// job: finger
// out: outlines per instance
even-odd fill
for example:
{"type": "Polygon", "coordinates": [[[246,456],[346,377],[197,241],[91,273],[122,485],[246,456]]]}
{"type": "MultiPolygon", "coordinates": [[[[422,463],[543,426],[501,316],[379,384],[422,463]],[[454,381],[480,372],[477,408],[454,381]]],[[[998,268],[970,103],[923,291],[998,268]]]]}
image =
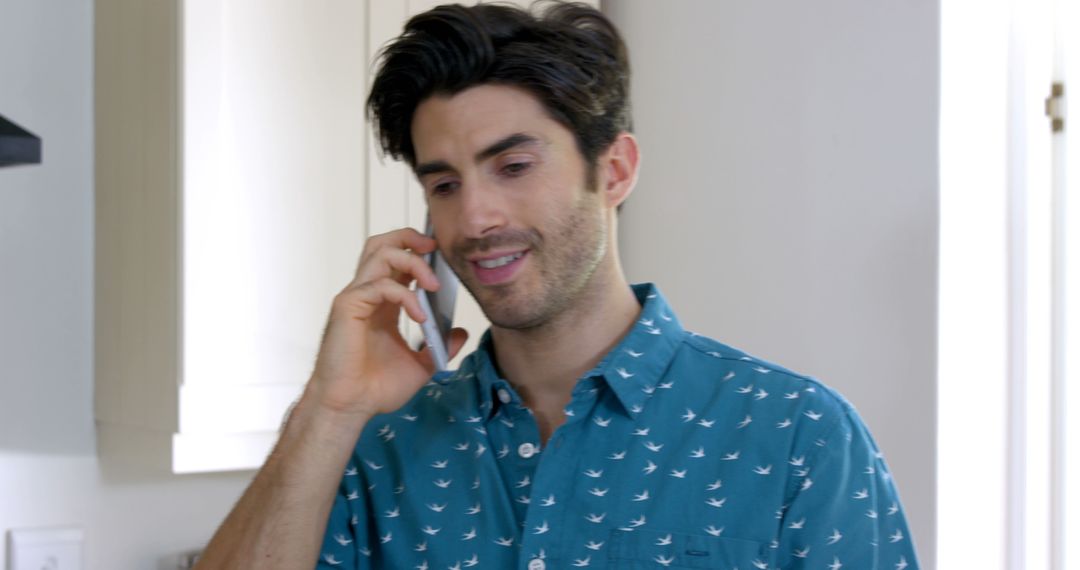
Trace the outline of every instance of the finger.
{"type": "Polygon", "coordinates": [[[379,279],[348,288],[335,299],[335,304],[341,305],[349,316],[365,320],[369,318],[388,303],[400,306],[415,321],[422,322],[426,319],[415,293],[402,284],[388,277],[379,279]]]}
{"type": "Polygon", "coordinates": [[[358,267],[363,265],[365,260],[376,254],[380,250],[387,247],[397,249],[410,250],[422,254],[435,250],[436,243],[434,239],[419,232],[413,228],[407,227],[370,237],[365,243],[358,267]]]}
{"type": "Polygon", "coordinates": [[[415,279],[422,288],[431,291],[437,290],[440,284],[433,270],[420,255],[403,249],[386,247],[378,252],[359,268],[353,283],[359,284],[388,277],[403,285],[407,285],[415,279]]]}

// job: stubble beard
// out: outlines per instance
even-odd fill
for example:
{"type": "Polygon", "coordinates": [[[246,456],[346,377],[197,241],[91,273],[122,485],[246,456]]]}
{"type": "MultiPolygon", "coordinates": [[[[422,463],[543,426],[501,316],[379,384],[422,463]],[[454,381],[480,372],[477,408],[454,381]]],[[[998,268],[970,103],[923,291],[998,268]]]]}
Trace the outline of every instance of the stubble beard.
{"type": "Polygon", "coordinates": [[[454,249],[452,265],[466,288],[477,301],[488,320],[496,327],[519,331],[526,331],[544,327],[579,303],[587,302],[587,289],[594,279],[607,251],[607,242],[602,209],[591,203],[595,196],[588,191],[578,202],[568,216],[549,230],[546,237],[535,230],[509,232],[454,249]],[[506,244],[523,245],[530,249],[528,262],[538,270],[527,283],[519,278],[510,284],[495,286],[482,286],[473,279],[466,256],[470,252],[481,251],[506,244]]]}

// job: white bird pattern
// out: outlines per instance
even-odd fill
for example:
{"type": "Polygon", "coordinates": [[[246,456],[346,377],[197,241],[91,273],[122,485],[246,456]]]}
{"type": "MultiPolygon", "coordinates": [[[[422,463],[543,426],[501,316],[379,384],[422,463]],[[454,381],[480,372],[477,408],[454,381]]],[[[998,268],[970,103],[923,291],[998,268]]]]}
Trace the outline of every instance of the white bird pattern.
{"type": "Polygon", "coordinates": [[[835,544],[840,541],[843,537],[842,533],[838,529],[834,529],[832,534],[827,538],[826,544],[831,545],[835,544]]]}
{"type": "Polygon", "coordinates": [[[484,347],[464,360],[458,372],[438,374],[403,408],[370,421],[344,471],[343,484],[328,524],[317,568],[360,568],[378,560],[383,567],[427,569],[504,568],[553,557],[564,567],[619,567],[605,537],[628,533],[643,562],[664,567],[682,566],[699,555],[727,567],[767,569],[794,566],[835,570],[864,567],[862,561],[877,559],[898,570],[918,567],[904,516],[883,459],[846,401],[817,382],[682,329],[660,294],[639,295],[645,302],[638,323],[596,369],[581,379],[565,411],[565,420],[547,440],[539,440],[537,420],[511,384],[495,375],[484,347]],[[776,536],[754,548],[720,553],[709,538],[755,536],[776,536]]]}

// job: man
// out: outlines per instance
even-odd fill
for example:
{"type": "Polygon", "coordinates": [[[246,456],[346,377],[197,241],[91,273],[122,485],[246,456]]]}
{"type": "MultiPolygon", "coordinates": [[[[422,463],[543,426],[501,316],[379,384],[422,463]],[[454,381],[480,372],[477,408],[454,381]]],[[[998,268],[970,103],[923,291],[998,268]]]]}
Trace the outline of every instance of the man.
{"type": "MultiPolygon", "coordinates": [[[[314,372],[273,453],[208,547],[199,568],[556,568],[575,567],[794,568],[915,568],[917,564],[904,516],[884,462],[854,409],[835,392],[812,380],[684,330],[656,286],[627,284],[616,249],[616,212],[635,185],[639,156],[630,128],[627,55],[616,30],[599,12],[578,5],[554,4],[538,17],[505,6],[441,7],[416,17],[386,50],[368,104],[385,151],[410,163],[425,190],[437,242],[409,228],[370,238],[353,280],[335,299],[314,372]],[[493,324],[478,348],[456,372],[433,374],[429,356],[411,350],[396,328],[400,309],[419,322],[424,318],[410,283],[431,291],[441,286],[420,256],[439,248],[493,324]]],[[[464,332],[452,335],[451,352],[461,349],[464,332]]]]}

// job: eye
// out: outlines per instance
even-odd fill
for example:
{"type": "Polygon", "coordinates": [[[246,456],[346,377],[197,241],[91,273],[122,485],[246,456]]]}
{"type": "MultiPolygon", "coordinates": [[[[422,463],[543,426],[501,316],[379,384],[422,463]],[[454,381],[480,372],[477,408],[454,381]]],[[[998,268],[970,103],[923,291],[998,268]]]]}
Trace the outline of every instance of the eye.
{"type": "Polygon", "coordinates": [[[441,181],[430,187],[430,194],[434,196],[446,196],[452,193],[458,189],[460,185],[458,181],[454,180],[449,180],[445,181],[441,181]]]}
{"type": "Polygon", "coordinates": [[[502,172],[508,176],[515,177],[523,175],[532,167],[532,163],[527,161],[514,161],[502,167],[502,172]]]}

